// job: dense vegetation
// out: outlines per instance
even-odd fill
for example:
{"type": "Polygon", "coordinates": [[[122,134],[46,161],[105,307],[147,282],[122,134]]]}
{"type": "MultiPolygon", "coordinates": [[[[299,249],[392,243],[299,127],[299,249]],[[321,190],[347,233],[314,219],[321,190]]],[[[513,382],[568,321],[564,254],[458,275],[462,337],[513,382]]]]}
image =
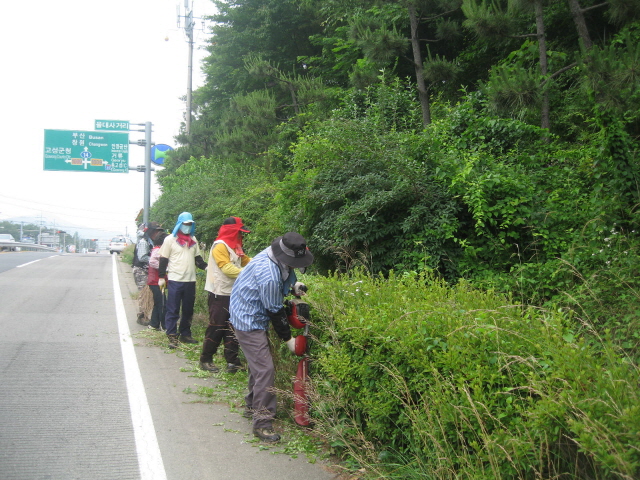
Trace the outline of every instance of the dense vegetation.
{"type": "Polygon", "coordinates": [[[152,218],[171,226],[181,211],[192,211],[197,221],[199,239],[211,243],[223,218],[240,215],[254,232],[245,239],[248,252],[255,253],[284,231],[296,230],[306,236],[316,256],[313,304],[318,323],[316,419],[357,461],[386,466],[385,476],[433,478],[636,478],[640,476],[639,428],[628,417],[640,408],[636,394],[640,308],[638,216],[638,136],[640,132],[640,0],[555,0],[240,0],[217,3],[204,69],[208,82],[194,93],[191,129],[177,137],[181,144],[158,177],[163,193],[153,207],[152,218]],[[372,293],[355,301],[341,294],[358,280],[372,293]]]}
{"type": "Polygon", "coordinates": [[[319,430],[379,478],[497,479],[572,478],[638,478],[639,460],[640,399],[638,393],[638,372],[606,339],[588,340],[574,336],[565,316],[516,306],[494,293],[475,290],[463,281],[452,287],[430,276],[392,275],[385,279],[357,275],[313,279],[312,287],[317,337],[314,347],[314,416],[319,430]]]}

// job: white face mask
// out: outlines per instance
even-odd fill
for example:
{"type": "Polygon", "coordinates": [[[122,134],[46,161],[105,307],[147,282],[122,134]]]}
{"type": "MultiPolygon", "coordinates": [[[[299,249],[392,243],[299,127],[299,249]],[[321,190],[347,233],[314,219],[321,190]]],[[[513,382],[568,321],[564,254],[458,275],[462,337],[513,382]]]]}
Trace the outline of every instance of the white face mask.
{"type": "Polygon", "coordinates": [[[192,226],[193,225],[184,225],[184,224],[180,226],[180,231],[184,234],[190,234],[192,226]]]}

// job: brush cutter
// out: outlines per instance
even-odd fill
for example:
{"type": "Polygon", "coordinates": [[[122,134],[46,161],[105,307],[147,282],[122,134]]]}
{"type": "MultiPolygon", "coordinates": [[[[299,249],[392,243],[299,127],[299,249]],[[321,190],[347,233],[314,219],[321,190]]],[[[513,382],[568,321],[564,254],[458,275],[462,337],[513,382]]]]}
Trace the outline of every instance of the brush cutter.
{"type": "MultiPolygon", "coordinates": [[[[297,424],[301,426],[309,426],[311,422],[308,415],[309,407],[308,392],[308,378],[310,357],[308,353],[309,347],[308,343],[309,331],[309,305],[298,297],[297,295],[295,299],[287,302],[287,318],[291,326],[299,329],[303,329],[303,333],[295,337],[295,349],[294,353],[301,358],[299,362],[295,379],[293,384],[294,402],[294,419],[297,424]]],[[[302,291],[306,291],[306,285],[302,291]]]]}
{"type": "Polygon", "coordinates": [[[164,284],[159,286],[162,294],[162,308],[161,315],[160,328],[163,332],[164,331],[166,330],[166,326],[165,319],[166,315],[167,295],[166,283],[164,284]]]}
{"type": "Polygon", "coordinates": [[[163,299],[161,315],[161,320],[160,324],[162,331],[166,330],[166,325],[165,321],[166,313],[167,297],[166,288],[163,287],[161,290],[163,299]]]}

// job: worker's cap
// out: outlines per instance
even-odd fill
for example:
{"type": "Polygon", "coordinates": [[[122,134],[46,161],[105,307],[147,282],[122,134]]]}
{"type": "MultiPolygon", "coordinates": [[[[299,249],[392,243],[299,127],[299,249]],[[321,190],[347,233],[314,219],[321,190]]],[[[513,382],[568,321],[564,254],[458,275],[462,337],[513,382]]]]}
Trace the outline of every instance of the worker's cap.
{"type": "Polygon", "coordinates": [[[305,268],[312,264],[315,259],[307,247],[305,238],[295,232],[289,232],[284,235],[275,239],[271,245],[272,252],[278,261],[292,268],[305,268]]]}
{"type": "Polygon", "coordinates": [[[192,214],[189,212],[182,212],[178,217],[178,224],[190,224],[194,223],[192,214]]]}
{"type": "Polygon", "coordinates": [[[250,233],[251,231],[243,224],[242,220],[238,217],[229,217],[223,221],[223,225],[235,225],[239,224],[240,226],[239,231],[246,233],[250,233]]]}
{"type": "Polygon", "coordinates": [[[157,230],[164,230],[164,228],[157,222],[149,222],[149,224],[147,226],[146,231],[149,232],[157,230]]]}

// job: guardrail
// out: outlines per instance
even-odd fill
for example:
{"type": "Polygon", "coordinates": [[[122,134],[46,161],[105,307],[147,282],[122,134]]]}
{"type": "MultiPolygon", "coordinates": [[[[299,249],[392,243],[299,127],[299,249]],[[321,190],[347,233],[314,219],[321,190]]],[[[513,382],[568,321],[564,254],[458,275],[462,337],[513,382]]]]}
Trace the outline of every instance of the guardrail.
{"type": "Polygon", "coordinates": [[[12,251],[20,250],[21,251],[25,250],[46,251],[56,252],[59,250],[56,248],[50,247],[43,245],[27,243],[15,242],[6,242],[0,241],[0,251],[6,250],[7,248],[12,251]]]}

